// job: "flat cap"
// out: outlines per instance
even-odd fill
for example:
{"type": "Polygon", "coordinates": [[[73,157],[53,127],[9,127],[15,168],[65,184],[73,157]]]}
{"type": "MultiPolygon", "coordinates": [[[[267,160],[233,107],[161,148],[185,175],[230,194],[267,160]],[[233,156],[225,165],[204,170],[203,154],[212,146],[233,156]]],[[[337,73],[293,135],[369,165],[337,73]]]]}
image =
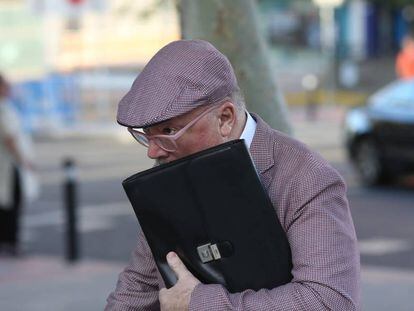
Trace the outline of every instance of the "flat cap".
{"type": "Polygon", "coordinates": [[[140,128],[155,124],[183,114],[203,104],[217,102],[224,98],[238,88],[236,78],[232,66],[226,57],[207,41],[197,40],[178,40],[170,43],[157,52],[134,81],[131,88],[118,104],[117,122],[124,126],[140,128]]]}

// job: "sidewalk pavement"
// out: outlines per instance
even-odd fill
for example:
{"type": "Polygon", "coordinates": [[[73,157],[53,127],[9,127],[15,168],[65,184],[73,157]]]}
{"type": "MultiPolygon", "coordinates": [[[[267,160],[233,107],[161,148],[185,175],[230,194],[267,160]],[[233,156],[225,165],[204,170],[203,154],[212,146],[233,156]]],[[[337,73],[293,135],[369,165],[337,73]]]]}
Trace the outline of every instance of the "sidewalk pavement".
{"type": "MultiPolygon", "coordinates": [[[[0,259],[0,300],[1,310],[14,311],[46,311],[51,310],[56,311],[103,310],[107,296],[114,289],[118,275],[124,265],[119,263],[85,260],[73,265],[65,264],[60,258],[36,256],[17,259],[0,259]]],[[[414,271],[376,267],[362,267],[362,284],[363,310],[371,311],[384,311],[393,310],[405,311],[412,310],[412,293],[414,293],[414,271]]]]}
{"type": "Polygon", "coordinates": [[[86,260],[76,264],[67,264],[60,258],[34,256],[20,259],[6,259],[0,258],[0,309],[7,311],[46,311],[50,310],[57,311],[103,310],[105,305],[107,296],[115,287],[117,276],[122,269],[122,264],[86,260]]]}

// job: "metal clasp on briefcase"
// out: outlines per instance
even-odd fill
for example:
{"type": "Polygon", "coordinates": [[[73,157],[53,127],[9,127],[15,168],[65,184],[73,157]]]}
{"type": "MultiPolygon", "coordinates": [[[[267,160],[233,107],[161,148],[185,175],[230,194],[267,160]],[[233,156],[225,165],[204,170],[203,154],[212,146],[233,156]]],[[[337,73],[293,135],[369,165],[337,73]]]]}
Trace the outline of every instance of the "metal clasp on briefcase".
{"type": "Polygon", "coordinates": [[[197,251],[200,258],[203,263],[206,263],[211,261],[220,259],[221,255],[217,246],[217,244],[213,244],[209,243],[197,247],[197,251]]]}

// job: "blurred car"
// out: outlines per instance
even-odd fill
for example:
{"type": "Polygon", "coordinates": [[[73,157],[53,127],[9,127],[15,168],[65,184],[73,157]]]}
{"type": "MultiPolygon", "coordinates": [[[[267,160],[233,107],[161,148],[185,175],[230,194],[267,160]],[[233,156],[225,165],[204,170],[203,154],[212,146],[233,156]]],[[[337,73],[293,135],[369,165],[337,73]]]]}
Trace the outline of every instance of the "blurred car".
{"type": "Polygon", "coordinates": [[[367,185],[373,185],[391,181],[399,175],[414,171],[414,79],[412,80],[399,80],[391,83],[369,97],[365,106],[355,108],[347,112],[344,122],[345,142],[349,157],[355,166],[363,183],[367,185]]]}

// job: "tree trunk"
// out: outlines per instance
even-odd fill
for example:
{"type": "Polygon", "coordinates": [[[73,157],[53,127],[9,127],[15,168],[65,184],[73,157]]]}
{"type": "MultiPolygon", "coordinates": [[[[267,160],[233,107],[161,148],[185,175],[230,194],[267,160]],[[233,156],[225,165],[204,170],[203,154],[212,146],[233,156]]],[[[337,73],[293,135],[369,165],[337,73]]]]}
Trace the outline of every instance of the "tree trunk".
{"type": "Polygon", "coordinates": [[[241,89],[245,97],[247,107],[250,111],[258,113],[269,125],[278,130],[290,134],[291,130],[284,98],[278,89],[268,56],[267,46],[259,29],[255,0],[181,0],[178,6],[180,13],[183,39],[201,39],[209,41],[228,57],[234,68],[241,89]]]}

